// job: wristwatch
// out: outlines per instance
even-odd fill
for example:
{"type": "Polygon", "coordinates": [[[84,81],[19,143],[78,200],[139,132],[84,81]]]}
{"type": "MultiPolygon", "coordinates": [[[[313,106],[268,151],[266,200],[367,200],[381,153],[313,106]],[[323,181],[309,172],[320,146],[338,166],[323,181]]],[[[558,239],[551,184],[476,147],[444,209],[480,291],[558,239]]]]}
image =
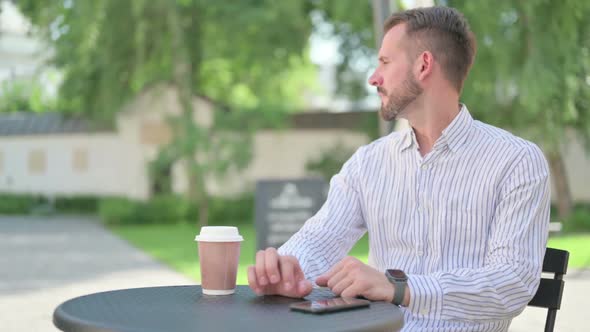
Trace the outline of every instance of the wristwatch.
{"type": "Polygon", "coordinates": [[[394,269],[388,269],[385,273],[387,278],[394,286],[394,295],[393,299],[391,303],[397,305],[401,305],[403,301],[405,292],[407,285],[407,276],[402,270],[394,269]]]}

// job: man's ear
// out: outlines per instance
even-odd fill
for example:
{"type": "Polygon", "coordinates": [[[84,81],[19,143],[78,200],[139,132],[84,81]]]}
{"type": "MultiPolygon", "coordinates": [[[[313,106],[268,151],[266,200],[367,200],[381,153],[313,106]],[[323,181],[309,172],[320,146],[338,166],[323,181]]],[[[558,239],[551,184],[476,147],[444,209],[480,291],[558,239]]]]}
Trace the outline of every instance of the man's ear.
{"type": "Polygon", "coordinates": [[[434,58],[431,52],[427,51],[423,51],[418,57],[416,61],[415,73],[418,81],[423,81],[429,77],[433,71],[434,67],[434,58]]]}

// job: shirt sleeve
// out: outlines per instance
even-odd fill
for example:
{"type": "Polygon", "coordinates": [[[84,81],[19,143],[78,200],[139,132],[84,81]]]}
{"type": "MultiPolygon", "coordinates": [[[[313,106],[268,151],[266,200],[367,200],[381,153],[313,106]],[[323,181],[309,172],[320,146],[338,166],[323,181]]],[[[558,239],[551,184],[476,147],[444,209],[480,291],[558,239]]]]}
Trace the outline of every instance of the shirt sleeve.
{"type": "Polygon", "coordinates": [[[500,186],[499,202],[495,211],[488,240],[488,246],[484,266],[480,268],[464,268],[438,272],[426,275],[408,275],[408,284],[411,294],[410,303],[408,309],[416,316],[423,319],[472,321],[479,322],[511,318],[522,312],[537,290],[540,280],[543,259],[547,241],[550,207],[549,173],[547,163],[539,148],[531,144],[524,151],[516,165],[500,186]]]}
{"type": "Polygon", "coordinates": [[[292,255],[297,258],[307,279],[312,280],[326,271],[343,258],[366,231],[366,225],[362,212],[359,193],[359,170],[361,161],[362,147],[344,164],[340,172],[332,177],[326,202],[316,214],[305,223],[303,227],[278,249],[280,255],[292,255]]]}

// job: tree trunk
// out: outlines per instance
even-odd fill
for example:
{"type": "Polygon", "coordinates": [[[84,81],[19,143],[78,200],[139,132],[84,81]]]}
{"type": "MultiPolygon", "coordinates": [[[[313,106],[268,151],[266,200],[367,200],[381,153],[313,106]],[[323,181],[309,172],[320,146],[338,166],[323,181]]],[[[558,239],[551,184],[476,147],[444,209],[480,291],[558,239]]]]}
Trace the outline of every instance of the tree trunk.
{"type": "Polygon", "coordinates": [[[199,200],[199,219],[200,227],[203,227],[208,225],[209,210],[209,202],[208,197],[205,195],[200,198],[199,200]]]}
{"type": "Polygon", "coordinates": [[[552,177],[556,192],[558,215],[559,221],[564,222],[571,214],[573,205],[567,177],[567,173],[560,150],[556,150],[555,152],[551,152],[547,154],[552,177]]]}
{"type": "MultiPolygon", "coordinates": [[[[198,129],[193,119],[193,113],[194,111],[192,103],[193,92],[192,78],[193,68],[189,56],[189,51],[185,41],[184,32],[176,6],[169,6],[168,21],[172,39],[172,49],[174,62],[173,73],[173,79],[178,95],[178,100],[182,108],[183,130],[174,134],[179,135],[184,135],[184,141],[199,135],[194,135],[198,129]]],[[[188,190],[189,200],[194,203],[199,207],[199,225],[204,226],[208,224],[208,204],[207,193],[204,181],[204,177],[197,164],[196,158],[199,142],[192,142],[190,149],[183,149],[183,157],[186,161],[186,171],[189,189],[188,190]]]]}
{"type": "Polygon", "coordinates": [[[197,166],[196,162],[190,160],[187,164],[187,174],[189,181],[189,200],[197,205],[198,209],[198,226],[203,227],[208,225],[209,209],[209,198],[206,190],[205,183],[205,178],[201,176],[200,172],[196,171],[195,170],[197,166]]]}

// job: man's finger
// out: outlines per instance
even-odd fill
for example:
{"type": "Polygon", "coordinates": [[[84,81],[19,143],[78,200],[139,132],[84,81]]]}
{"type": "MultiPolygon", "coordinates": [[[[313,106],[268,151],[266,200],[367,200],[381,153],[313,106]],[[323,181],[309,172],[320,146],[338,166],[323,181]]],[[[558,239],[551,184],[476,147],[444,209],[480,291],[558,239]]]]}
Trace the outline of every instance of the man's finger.
{"type": "Polygon", "coordinates": [[[344,290],[348,288],[353,284],[354,280],[351,278],[343,278],[331,288],[331,291],[336,295],[340,296],[344,290]]]}
{"type": "Polygon", "coordinates": [[[278,283],[282,279],[279,270],[279,256],[275,248],[269,248],[265,250],[265,265],[266,275],[271,283],[274,284],[278,283]]]}
{"type": "Polygon", "coordinates": [[[349,278],[352,280],[354,279],[350,278],[349,272],[345,269],[342,269],[339,271],[330,278],[327,282],[327,286],[331,289],[342,280],[349,278]]]}
{"type": "Polygon", "coordinates": [[[266,269],[265,260],[265,251],[261,250],[257,252],[256,257],[256,269],[255,267],[256,273],[257,281],[260,286],[266,286],[268,283],[268,278],[267,280],[265,269],[266,269]]]}
{"type": "Polygon", "coordinates": [[[252,290],[258,295],[261,295],[262,291],[257,282],[255,267],[253,266],[249,266],[247,270],[248,280],[249,285],[252,290]]]}
{"type": "Polygon", "coordinates": [[[302,298],[306,296],[311,293],[313,289],[313,285],[312,284],[309,280],[303,279],[298,282],[296,286],[297,288],[297,293],[298,297],[302,298]]]}
{"type": "Polygon", "coordinates": [[[341,297],[355,297],[359,295],[361,295],[362,291],[360,288],[360,283],[356,282],[353,282],[353,283],[343,290],[340,294],[341,297]]]}
{"type": "Polygon", "coordinates": [[[313,286],[312,282],[306,279],[303,271],[299,263],[295,257],[291,259],[294,272],[294,287],[296,291],[298,297],[302,298],[310,294],[313,290],[313,286]]]}
{"type": "Polygon", "coordinates": [[[334,275],[340,271],[344,266],[344,260],[342,260],[335,265],[327,272],[321,275],[316,279],[316,283],[320,286],[327,286],[328,282],[332,277],[334,275]]]}
{"type": "Polygon", "coordinates": [[[291,290],[295,285],[296,280],[295,275],[295,270],[296,268],[294,262],[287,257],[280,257],[280,264],[281,280],[284,284],[285,290],[291,290]]]}

